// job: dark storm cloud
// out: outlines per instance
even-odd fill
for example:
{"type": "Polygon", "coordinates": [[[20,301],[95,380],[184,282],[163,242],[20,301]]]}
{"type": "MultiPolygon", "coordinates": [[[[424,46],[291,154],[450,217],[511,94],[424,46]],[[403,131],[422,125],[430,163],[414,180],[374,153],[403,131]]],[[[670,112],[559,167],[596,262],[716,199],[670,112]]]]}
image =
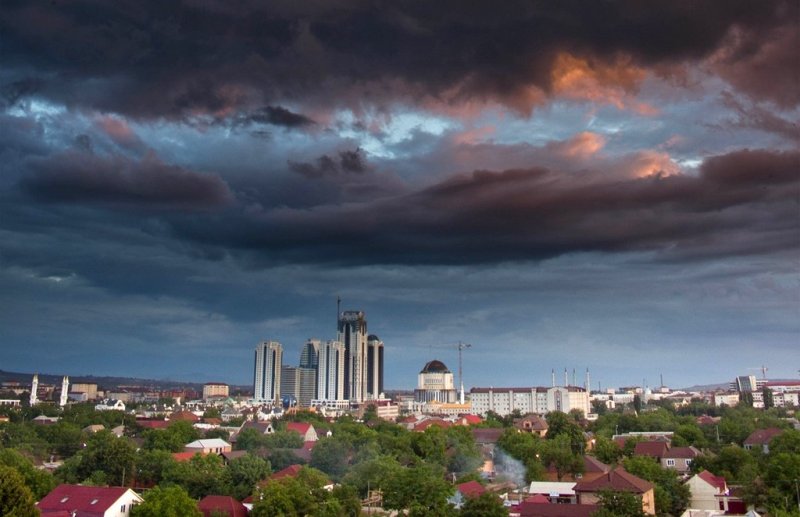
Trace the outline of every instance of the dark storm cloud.
{"type": "Polygon", "coordinates": [[[361,149],[347,150],[338,152],[335,156],[323,155],[317,158],[315,162],[297,162],[289,160],[288,163],[290,170],[308,178],[319,178],[337,175],[341,173],[348,174],[363,174],[369,170],[369,166],[361,149]]]}
{"type": "Polygon", "coordinates": [[[539,168],[498,172],[483,171],[457,176],[420,191],[398,197],[361,203],[296,210],[284,208],[211,224],[180,221],[173,228],[177,235],[206,244],[250,251],[263,262],[453,264],[487,263],[520,260],[539,260],[574,252],[658,251],[667,259],[773,252],[797,247],[800,153],[744,150],[707,159],[697,176],[683,175],[622,179],[590,179],[539,168]]]}
{"type": "MultiPolygon", "coordinates": [[[[781,80],[797,34],[798,3],[790,0],[696,2],[692,1],[542,2],[521,1],[466,3],[454,0],[437,2],[411,1],[379,5],[367,2],[291,3],[255,4],[140,2],[5,3],[0,19],[0,54],[9,102],[34,93],[63,103],[143,117],[227,116],[281,100],[312,98],[322,104],[377,102],[392,96],[430,96],[450,103],[469,98],[490,98],[525,108],[534,102],[526,97],[530,85],[545,93],[553,91],[554,69],[562,52],[579,57],[608,81],[635,88],[629,74],[601,70],[627,55],[630,65],[661,67],[713,58],[716,67],[733,84],[752,95],[766,97],[788,105],[798,103],[797,82],[781,80]]],[[[270,123],[290,125],[304,122],[279,108],[265,114],[270,123]]]]}
{"type": "Polygon", "coordinates": [[[299,128],[316,124],[313,120],[301,114],[295,113],[285,108],[278,106],[266,106],[243,116],[238,119],[238,124],[265,124],[281,126],[289,128],[299,128]]]}
{"type": "Polygon", "coordinates": [[[216,175],[200,174],[177,166],[167,165],[151,154],[139,161],[120,156],[102,157],[86,153],[67,152],[32,161],[30,166],[32,171],[19,185],[25,193],[40,201],[87,204],[193,210],[203,210],[223,206],[232,202],[234,196],[224,181],[216,175]]]}

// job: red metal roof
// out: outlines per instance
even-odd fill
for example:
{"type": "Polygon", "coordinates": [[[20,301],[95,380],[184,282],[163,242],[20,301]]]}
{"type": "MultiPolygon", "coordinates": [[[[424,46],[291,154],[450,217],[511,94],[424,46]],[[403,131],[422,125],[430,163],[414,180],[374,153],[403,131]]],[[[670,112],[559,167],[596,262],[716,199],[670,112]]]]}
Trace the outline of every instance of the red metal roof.
{"type": "Polygon", "coordinates": [[[303,466],[299,464],[295,464],[287,467],[273,474],[268,478],[271,480],[275,480],[280,479],[286,477],[296,477],[303,466]]]}
{"type": "Polygon", "coordinates": [[[636,443],[633,454],[635,456],[646,456],[659,459],[665,456],[668,450],[668,443],[661,441],[644,441],[636,443]]]}
{"type": "Polygon", "coordinates": [[[289,430],[294,431],[302,435],[306,434],[312,426],[310,423],[304,422],[288,422],[285,429],[289,430]]]}
{"type": "Polygon", "coordinates": [[[636,493],[642,494],[652,489],[653,485],[649,482],[627,472],[619,467],[591,481],[582,481],[575,484],[574,492],[595,492],[602,489],[609,489],[636,493]]]}
{"type": "Polygon", "coordinates": [[[529,502],[526,500],[517,507],[521,517],[590,517],[601,508],[600,506],[591,504],[561,504],[539,503],[529,502]]]}
{"type": "Polygon", "coordinates": [[[727,487],[725,478],[721,476],[717,476],[706,470],[704,470],[698,474],[698,476],[712,486],[716,487],[720,492],[724,492],[727,487]]]}
{"type": "Polygon", "coordinates": [[[116,503],[129,489],[122,487],[101,487],[63,484],[58,486],[47,495],[37,504],[43,515],[52,515],[52,512],[78,512],[80,516],[91,517],[103,517],[104,513],[116,503]]]}
{"type": "Polygon", "coordinates": [[[462,493],[466,497],[478,497],[487,491],[479,482],[473,480],[457,485],[457,490],[462,493]]]}
{"type": "Polygon", "coordinates": [[[692,446],[686,447],[672,447],[664,454],[663,458],[682,458],[693,459],[701,454],[699,450],[692,446]]]}
{"type": "Polygon", "coordinates": [[[227,516],[232,517],[247,517],[248,513],[247,508],[241,503],[232,497],[216,495],[209,495],[202,499],[198,504],[198,509],[203,513],[204,517],[217,517],[217,514],[222,513],[227,516]]]}
{"type": "Polygon", "coordinates": [[[768,428],[766,429],[760,429],[755,431],[744,440],[744,445],[762,445],[767,444],[776,436],[783,433],[783,430],[778,428],[768,428]]]}

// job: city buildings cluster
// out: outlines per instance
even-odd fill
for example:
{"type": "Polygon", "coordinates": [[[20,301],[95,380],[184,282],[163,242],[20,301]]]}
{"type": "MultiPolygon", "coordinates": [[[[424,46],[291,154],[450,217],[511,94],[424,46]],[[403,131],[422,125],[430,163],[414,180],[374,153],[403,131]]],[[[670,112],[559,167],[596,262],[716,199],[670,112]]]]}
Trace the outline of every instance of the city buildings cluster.
{"type": "Polygon", "coordinates": [[[254,360],[254,400],[261,403],[323,407],[337,409],[342,409],[369,401],[377,401],[383,399],[384,383],[384,344],[376,335],[367,333],[367,321],[363,311],[337,311],[337,337],[333,340],[309,339],[302,347],[299,364],[295,367],[283,364],[284,349],[281,343],[273,340],[263,341],[256,346],[254,360]]]}

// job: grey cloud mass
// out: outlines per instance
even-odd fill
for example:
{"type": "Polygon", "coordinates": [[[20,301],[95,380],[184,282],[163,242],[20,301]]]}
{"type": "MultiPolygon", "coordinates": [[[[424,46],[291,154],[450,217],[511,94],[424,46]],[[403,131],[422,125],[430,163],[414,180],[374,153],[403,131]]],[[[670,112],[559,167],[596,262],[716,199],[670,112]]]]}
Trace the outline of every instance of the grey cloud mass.
{"type": "Polygon", "coordinates": [[[670,385],[724,381],[762,363],[777,377],[796,376],[796,346],[800,339],[800,85],[797,62],[800,6],[796,0],[635,1],[359,1],[38,1],[10,0],[0,15],[0,368],[71,374],[112,374],[250,383],[252,346],[262,338],[283,341],[288,365],[306,338],[333,339],[335,298],[342,296],[346,309],[365,309],[371,330],[387,343],[387,388],[410,388],[434,347],[461,340],[475,344],[464,359],[467,385],[546,385],[551,368],[588,367],[605,386],[638,383],[664,373],[670,385]]]}

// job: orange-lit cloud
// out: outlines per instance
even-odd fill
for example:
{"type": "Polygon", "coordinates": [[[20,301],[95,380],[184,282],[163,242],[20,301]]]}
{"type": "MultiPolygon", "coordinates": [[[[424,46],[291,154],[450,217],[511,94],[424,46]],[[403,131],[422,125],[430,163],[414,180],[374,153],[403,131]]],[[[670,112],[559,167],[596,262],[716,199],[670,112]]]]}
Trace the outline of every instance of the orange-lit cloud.
{"type": "Polygon", "coordinates": [[[591,132],[585,131],[575,135],[567,141],[551,143],[547,146],[558,154],[565,157],[570,158],[584,159],[594,155],[604,147],[606,142],[605,138],[601,135],[591,132]]]}
{"type": "Polygon", "coordinates": [[[681,167],[672,159],[668,153],[649,150],[637,153],[626,162],[624,169],[627,176],[641,178],[655,176],[671,176],[681,174],[681,167]]]}
{"type": "Polygon", "coordinates": [[[551,74],[553,94],[570,99],[612,105],[622,110],[631,110],[639,114],[651,116],[657,114],[658,110],[654,107],[636,100],[635,95],[639,86],[648,74],[644,69],[633,64],[629,58],[619,57],[612,63],[593,62],[564,53],[557,55],[551,74]]]}

